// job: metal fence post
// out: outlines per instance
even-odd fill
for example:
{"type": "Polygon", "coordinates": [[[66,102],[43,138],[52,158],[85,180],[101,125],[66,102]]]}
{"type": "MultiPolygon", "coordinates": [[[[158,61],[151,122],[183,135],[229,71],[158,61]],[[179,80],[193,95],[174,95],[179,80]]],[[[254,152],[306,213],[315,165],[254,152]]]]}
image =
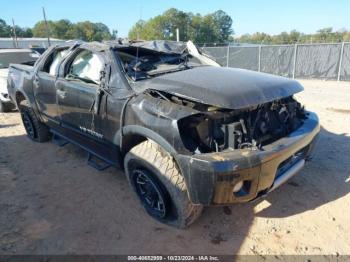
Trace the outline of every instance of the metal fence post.
{"type": "Polygon", "coordinates": [[[227,63],[226,67],[229,67],[229,50],[230,46],[228,43],[227,50],[227,63]]]}
{"type": "Polygon", "coordinates": [[[344,42],[342,42],[341,49],[340,57],[339,61],[339,65],[338,72],[337,81],[340,81],[341,71],[342,62],[343,58],[344,48],[344,42]]]}
{"type": "Polygon", "coordinates": [[[294,80],[295,78],[296,67],[297,55],[297,49],[298,45],[296,44],[295,43],[294,50],[294,54],[293,69],[293,74],[292,76],[294,80]]]}
{"type": "Polygon", "coordinates": [[[258,62],[258,72],[261,72],[261,49],[262,49],[261,45],[259,45],[259,49],[258,62]]]}

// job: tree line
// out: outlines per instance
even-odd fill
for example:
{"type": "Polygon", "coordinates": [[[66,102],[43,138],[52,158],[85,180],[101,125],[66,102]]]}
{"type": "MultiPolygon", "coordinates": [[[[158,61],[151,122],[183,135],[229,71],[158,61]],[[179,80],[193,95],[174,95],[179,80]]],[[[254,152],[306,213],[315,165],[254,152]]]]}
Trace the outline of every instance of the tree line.
{"type": "MultiPolygon", "coordinates": [[[[62,19],[57,21],[47,20],[50,37],[60,39],[78,39],[86,41],[98,41],[115,39],[117,35],[117,30],[113,30],[111,34],[109,29],[105,24],[101,23],[93,23],[89,21],[74,23],[66,19],[62,19]]],[[[19,37],[47,37],[47,29],[44,21],[40,21],[35,24],[33,28],[22,28],[18,26],[15,27],[16,35],[19,37]]],[[[14,34],[12,26],[7,24],[4,20],[0,19],[0,37],[12,37],[14,34]]]]}
{"type": "MultiPolygon", "coordinates": [[[[13,27],[7,24],[4,20],[0,18],[0,37],[12,37],[13,35],[13,27]]],[[[22,28],[18,26],[15,26],[16,33],[18,37],[33,37],[33,33],[31,28],[22,28]]]]}
{"type": "Polygon", "coordinates": [[[270,35],[266,33],[257,32],[253,34],[246,34],[239,37],[230,37],[230,42],[242,43],[263,44],[284,44],[307,43],[324,43],[345,42],[350,41],[350,31],[344,29],[336,31],[333,31],[333,28],[329,27],[318,30],[315,34],[305,34],[296,30],[293,30],[289,32],[283,32],[279,34],[275,35],[270,35]]]}
{"type": "Polygon", "coordinates": [[[176,40],[176,29],[179,29],[179,36],[181,41],[186,41],[190,40],[196,43],[226,43],[233,32],[232,25],[233,21],[231,17],[223,11],[221,10],[205,15],[198,14],[194,14],[190,12],[184,12],[174,8],[166,10],[163,14],[153,17],[146,21],[140,20],[133,26],[129,32],[129,39],[133,39],[152,40],[157,39],[172,40],[176,40]]]}
{"type": "MultiPolygon", "coordinates": [[[[230,42],[241,43],[264,44],[283,44],[306,43],[345,42],[350,41],[350,31],[345,29],[334,31],[332,27],[320,29],[315,34],[305,34],[296,30],[285,32],[275,35],[259,32],[235,37],[232,27],[233,19],[222,10],[220,10],[204,15],[185,12],[174,8],[170,8],[160,15],[154,17],[147,20],[140,20],[133,25],[129,32],[129,39],[152,40],[156,39],[171,40],[176,40],[176,29],[179,29],[180,36],[180,40],[185,41],[191,40],[198,44],[226,44],[230,42]]],[[[116,39],[118,31],[109,29],[104,23],[95,23],[88,21],[73,23],[65,18],[57,21],[48,20],[48,25],[50,37],[61,39],[80,39],[86,41],[98,41],[116,39]]],[[[47,37],[47,33],[46,26],[44,21],[40,21],[35,24],[33,28],[15,26],[16,33],[18,37],[47,37]]],[[[0,37],[13,37],[13,27],[0,18],[0,37]]]]}
{"type": "MultiPolygon", "coordinates": [[[[147,40],[161,39],[168,40],[176,40],[176,29],[179,29],[180,35],[180,39],[183,41],[191,40],[198,43],[226,43],[233,33],[232,24],[232,18],[223,11],[219,10],[215,12],[205,15],[188,13],[172,8],[163,13],[146,21],[142,20],[136,22],[129,32],[129,39],[134,40],[138,39],[147,40]]],[[[108,40],[117,38],[117,30],[110,31],[108,27],[102,23],[93,23],[89,21],[74,23],[66,19],[62,19],[57,21],[48,20],[48,25],[50,37],[61,39],[80,39],[86,41],[95,41],[108,40]]],[[[23,28],[16,26],[16,33],[18,37],[47,37],[47,29],[44,21],[40,21],[35,24],[33,28],[23,28]]],[[[5,21],[0,19],[0,37],[12,37],[13,33],[12,26],[5,23],[5,21]]]]}

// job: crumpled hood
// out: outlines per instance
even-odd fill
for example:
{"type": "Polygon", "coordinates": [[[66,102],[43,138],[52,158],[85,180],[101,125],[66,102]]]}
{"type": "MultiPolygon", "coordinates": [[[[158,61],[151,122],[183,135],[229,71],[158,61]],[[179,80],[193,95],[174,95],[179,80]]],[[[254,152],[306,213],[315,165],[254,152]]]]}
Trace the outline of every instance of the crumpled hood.
{"type": "Polygon", "coordinates": [[[4,93],[6,94],[8,93],[7,88],[7,80],[8,72],[8,68],[4,68],[0,69],[0,93],[4,93]]]}
{"type": "Polygon", "coordinates": [[[148,89],[152,89],[165,92],[206,104],[231,109],[239,109],[257,105],[290,96],[303,90],[303,88],[297,81],[273,75],[241,69],[207,66],[203,66],[187,70],[166,74],[147,80],[136,82],[135,87],[141,91],[148,89]]]}

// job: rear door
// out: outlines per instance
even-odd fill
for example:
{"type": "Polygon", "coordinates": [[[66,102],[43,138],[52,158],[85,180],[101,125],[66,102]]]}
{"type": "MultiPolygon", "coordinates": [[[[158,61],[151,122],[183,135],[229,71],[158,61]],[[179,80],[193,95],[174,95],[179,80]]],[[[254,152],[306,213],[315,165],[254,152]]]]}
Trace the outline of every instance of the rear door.
{"type": "Polygon", "coordinates": [[[57,77],[58,71],[58,67],[63,58],[68,52],[68,47],[64,48],[58,49],[53,49],[52,51],[39,66],[36,72],[34,72],[34,80],[33,84],[34,94],[38,107],[43,116],[47,118],[48,120],[59,121],[58,108],[57,106],[55,82],[57,77]]]}

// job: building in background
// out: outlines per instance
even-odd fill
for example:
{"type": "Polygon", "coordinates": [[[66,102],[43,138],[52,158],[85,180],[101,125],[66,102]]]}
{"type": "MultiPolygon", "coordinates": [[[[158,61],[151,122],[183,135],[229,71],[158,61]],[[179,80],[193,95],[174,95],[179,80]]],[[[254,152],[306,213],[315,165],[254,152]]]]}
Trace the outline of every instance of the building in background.
{"type": "MultiPolygon", "coordinates": [[[[48,42],[47,38],[17,38],[18,48],[36,48],[34,47],[43,48],[47,48],[48,46],[48,42]]],[[[14,38],[0,38],[0,48],[14,48],[16,47],[14,38]]],[[[50,38],[51,45],[54,45],[59,44],[65,42],[65,40],[56,39],[54,38],[50,38]]]]}

